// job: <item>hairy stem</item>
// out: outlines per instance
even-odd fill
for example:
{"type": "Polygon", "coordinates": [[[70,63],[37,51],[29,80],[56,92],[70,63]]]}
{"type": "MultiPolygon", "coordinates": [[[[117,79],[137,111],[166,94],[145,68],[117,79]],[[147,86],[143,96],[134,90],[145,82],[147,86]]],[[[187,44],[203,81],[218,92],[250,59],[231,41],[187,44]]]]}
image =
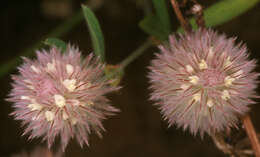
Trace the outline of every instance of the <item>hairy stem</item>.
{"type": "Polygon", "coordinates": [[[149,37],[146,41],[135,50],[127,57],[122,61],[119,64],[115,65],[110,65],[106,67],[112,69],[117,69],[113,71],[112,72],[107,74],[106,77],[108,79],[112,79],[117,77],[118,76],[120,77],[124,71],[127,66],[141,55],[151,46],[153,45],[152,39],[150,38],[149,37]]]}
{"type": "MultiPolygon", "coordinates": [[[[260,0],[224,0],[226,1],[221,1],[217,3],[206,9],[205,8],[204,15],[205,23],[206,27],[211,27],[216,26],[228,21],[245,12],[260,2],[260,0]]],[[[81,12],[81,11],[77,13],[71,18],[66,21],[61,25],[55,28],[45,36],[41,38],[41,40],[36,42],[35,44],[21,53],[21,55],[26,56],[30,56],[32,55],[34,50],[39,47],[41,46],[42,40],[45,40],[47,36],[48,37],[60,37],[63,35],[83,20],[83,16],[81,12]],[[65,26],[62,25],[64,24],[65,26]]],[[[11,60],[0,65],[0,78],[7,74],[12,70],[19,64],[21,60],[19,56],[15,57],[11,60]]],[[[189,21],[193,28],[197,28],[196,21],[195,23],[195,18],[193,18],[189,20],[189,21]]],[[[176,6],[177,11],[179,16],[181,16],[185,24],[185,20],[180,11],[179,6],[174,5],[172,6],[176,6]]],[[[100,5],[91,6],[94,4],[89,3],[88,6],[93,9],[97,9],[100,5]]],[[[180,28],[176,31],[181,33],[184,29],[180,28]]],[[[175,4],[176,0],[170,0],[175,4]]]]}
{"type": "Polygon", "coordinates": [[[255,130],[250,117],[251,116],[247,115],[243,117],[242,120],[244,127],[249,138],[252,146],[255,153],[255,155],[256,157],[260,157],[260,146],[255,130]]]}
{"type": "Polygon", "coordinates": [[[220,133],[215,133],[217,134],[211,135],[211,136],[217,148],[223,152],[225,154],[229,154],[231,156],[235,155],[233,154],[233,150],[232,146],[226,143],[223,137],[220,133]]]}
{"type": "Polygon", "coordinates": [[[185,19],[180,10],[178,2],[175,0],[171,0],[171,3],[174,10],[178,19],[180,22],[182,27],[187,31],[191,31],[191,27],[187,20],[185,19]]]}
{"type": "Polygon", "coordinates": [[[120,65],[120,69],[123,70],[126,66],[132,62],[137,58],[148,48],[152,45],[152,41],[149,39],[146,40],[146,41],[133,52],[125,59],[118,65],[120,65]]]}

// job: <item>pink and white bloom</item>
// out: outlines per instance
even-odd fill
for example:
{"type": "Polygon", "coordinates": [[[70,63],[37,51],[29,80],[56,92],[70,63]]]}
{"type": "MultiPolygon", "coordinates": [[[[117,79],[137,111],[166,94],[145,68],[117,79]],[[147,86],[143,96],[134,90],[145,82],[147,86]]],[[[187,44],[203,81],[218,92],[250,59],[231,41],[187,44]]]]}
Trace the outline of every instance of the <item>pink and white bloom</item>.
{"type": "Polygon", "coordinates": [[[105,65],[101,64],[98,59],[91,54],[84,59],[81,58],[81,54],[77,48],[68,46],[67,51],[63,55],[55,46],[48,51],[37,51],[37,58],[35,61],[24,57],[24,63],[18,69],[20,74],[11,76],[15,83],[12,84],[13,88],[10,93],[8,101],[13,102],[14,112],[11,114],[18,120],[22,120],[22,124],[27,126],[23,134],[30,134],[29,139],[37,137],[43,137],[43,140],[48,140],[48,146],[51,147],[56,136],[60,136],[61,144],[64,151],[70,139],[75,137],[79,143],[81,147],[85,144],[88,144],[88,134],[92,131],[101,136],[101,131],[104,130],[101,122],[108,116],[112,115],[119,110],[109,105],[108,100],[104,95],[110,92],[117,90],[119,88],[110,86],[111,80],[106,79],[104,75],[104,69],[105,65]]]}
{"type": "Polygon", "coordinates": [[[231,127],[236,126],[239,116],[243,115],[249,111],[249,106],[255,103],[251,98],[258,97],[254,91],[257,86],[257,78],[259,74],[253,71],[256,66],[256,61],[248,58],[249,55],[246,46],[242,44],[235,45],[235,38],[228,38],[223,34],[218,34],[212,30],[200,29],[198,31],[184,34],[177,37],[173,35],[169,36],[169,45],[163,45],[159,46],[161,52],[156,54],[156,58],[151,63],[149,76],[152,90],[151,99],[155,101],[162,113],[164,118],[168,120],[170,126],[174,124],[178,127],[183,127],[184,130],[188,129],[194,134],[199,132],[202,136],[205,132],[209,134],[227,129],[231,127]]]}

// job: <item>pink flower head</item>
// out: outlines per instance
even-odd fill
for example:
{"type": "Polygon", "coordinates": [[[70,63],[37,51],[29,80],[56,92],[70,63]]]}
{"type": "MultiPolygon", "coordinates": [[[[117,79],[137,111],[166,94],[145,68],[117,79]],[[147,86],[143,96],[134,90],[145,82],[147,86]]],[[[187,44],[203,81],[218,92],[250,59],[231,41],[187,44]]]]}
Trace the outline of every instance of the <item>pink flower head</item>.
{"type": "Polygon", "coordinates": [[[81,58],[81,54],[77,48],[69,46],[63,55],[57,48],[51,48],[49,52],[45,51],[37,51],[37,60],[32,60],[24,58],[25,63],[18,68],[20,73],[21,74],[12,76],[14,83],[8,101],[14,102],[13,106],[15,110],[12,114],[18,120],[22,120],[22,124],[27,126],[24,132],[24,135],[30,133],[29,139],[42,136],[44,140],[48,140],[48,146],[51,147],[56,136],[60,135],[61,144],[64,152],[66,146],[71,138],[75,137],[82,148],[84,143],[88,145],[88,134],[92,131],[96,132],[100,137],[103,129],[102,120],[118,111],[118,110],[108,104],[108,101],[104,95],[119,88],[109,86],[112,80],[107,80],[104,75],[104,65],[100,63],[98,58],[96,58],[91,54],[83,60],[81,58]]]}
{"type": "Polygon", "coordinates": [[[227,38],[225,35],[216,33],[212,30],[200,29],[198,31],[181,35],[177,38],[172,35],[169,38],[169,46],[163,45],[159,46],[161,53],[156,54],[157,58],[153,60],[149,68],[151,71],[149,75],[152,90],[151,99],[156,101],[165,119],[169,120],[169,126],[175,124],[179,127],[183,127],[184,130],[188,129],[195,135],[198,131],[202,137],[205,132],[211,134],[235,126],[240,115],[244,115],[249,109],[249,105],[256,103],[249,98],[255,98],[257,96],[254,90],[257,85],[257,78],[259,74],[251,71],[256,67],[256,60],[249,60],[246,46],[241,44],[235,45],[235,38],[227,38]]]}

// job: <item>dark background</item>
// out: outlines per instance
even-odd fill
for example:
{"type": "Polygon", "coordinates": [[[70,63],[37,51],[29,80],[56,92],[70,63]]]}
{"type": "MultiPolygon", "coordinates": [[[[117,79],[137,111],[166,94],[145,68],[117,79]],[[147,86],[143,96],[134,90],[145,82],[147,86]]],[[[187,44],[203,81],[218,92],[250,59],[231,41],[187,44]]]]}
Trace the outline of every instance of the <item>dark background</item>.
{"type": "MultiPolygon", "coordinates": [[[[147,66],[157,50],[156,48],[150,48],[140,57],[127,68],[121,84],[122,88],[119,93],[110,94],[111,103],[122,111],[118,114],[103,122],[107,131],[103,133],[103,139],[98,138],[94,133],[90,137],[90,147],[85,146],[82,150],[74,139],[71,141],[66,150],[66,157],[81,157],[85,156],[98,157],[140,157],[145,156],[156,157],[160,156],[167,157],[220,157],[225,155],[217,149],[209,137],[205,137],[202,141],[200,137],[194,137],[188,132],[184,132],[180,129],[173,127],[168,129],[166,121],[162,120],[159,110],[148,100],[150,91],[146,88],[149,86],[147,76],[147,66]]],[[[29,47],[66,19],[70,17],[73,13],[80,9],[80,5],[83,1],[77,0],[58,3],[58,6],[63,5],[63,10],[56,7],[52,8],[54,0],[9,0],[1,3],[0,18],[0,44],[1,55],[0,60],[1,65],[12,59],[13,57],[22,55],[23,50],[29,47]]],[[[100,22],[105,37],[106,47],[106,59],[109,64],[117,64],[126,57],[141,44],[145,41],[147,35],[138,28],[138,23],[143,17],[143,11],[141,7],[141,3],[134,0],[103,0],[102,6],[97,9],[96,14],[100,22]]],[[[45,145],[40,143],[40,139],[35,139],[31,141],[27,141],[27,137],[21,137],[23,130],[20,126],[20,122],[12,119],[8,114],[12,111],[11,104],[4,100],[9,92],[11,87],[10,83],[11,81],[9,73],[0,79],[0,99],[1,103],[0,108],[0,157],[7,156],[19,152],[23,150],[30,151],[39,145],[45,145]]],[[[225,32],[229,36],[238,36],[238,41],[242,41],[246,42],[251,52],[251,58],[260,58],[260,5],[258,5],[241,16],[216,28],[221,32],[225,32]]],[[[78,45],[85,55],[91,52],[91,42],[85,22],[83,21],[67,33],[60,39],[78,45]]],[[[260,130],[260,108],[258,103],[252,107],[251,113],[253,122],[257,130],[260,130]]],[[[171,17],[173,28],[177,28],[178,22],[172,10],[169,10],[171,17]]],[[[200,0],[206,6],[217,1],[200,0]]],[[[17,73],[14,69],[11,73],[17,73]]],[[[259,67],[256,71],[260,72],[259,67]]]]}

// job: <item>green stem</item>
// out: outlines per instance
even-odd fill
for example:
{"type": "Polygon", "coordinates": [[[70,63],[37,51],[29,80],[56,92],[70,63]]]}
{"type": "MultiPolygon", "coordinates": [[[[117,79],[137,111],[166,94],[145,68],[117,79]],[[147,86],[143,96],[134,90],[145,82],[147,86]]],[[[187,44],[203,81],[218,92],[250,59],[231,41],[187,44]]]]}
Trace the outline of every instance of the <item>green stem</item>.
{"type": "MultiPolygon", "coordinates": [[[[207,27],[217,26],[218,25],[228,21],[234,18],[235,17],[240,15],[251,8],[257,4],[260,0],[223,0],[206,9],[205,12],[204,17],[206,24],[207,27]]],[[[43,39],[47,38],[48,37],[59,37],[63,35],[70,30],[75,26],[80,23],[81,20],[83,20],[83,16],[81,11],[77,13],[71,18],[60,25],[52,31],[42,38],[43,39]]],[[[128,57],[120,63],[120,70],[122,70],[135,59],[141,55],[144,51],[152,45],[151,41],[149,40],[148,40],[135,51],[128,57]]],[[[14,67],[18,65],[21,60],[20,57],[15,57],[14,59],[8,62],[1,65],[0,70],[0,78],[7,74],[10,70],[14,69],[14,67]]],[[[34,50],[40,46],[42,42],[41,41],[43,40],[40,40],[31,47],[25,50],[22,54],[22,55],[26,56],[30,56],[32,55],[34,50]]],[[[196,29],[196,23],[194,18],[193,17],[190,21],[194,29],[195,27],[196,29]]],[[[177,30],[181,32],[181,29],[177,30]]]]}
{"type": "Polygon", "coordinates": [[[132,62],[142,54],[144,54],[142,53],[152,45],[152,41],[149,39],[147,39],[144,43],[133,52],[125,59],[119,64],[120,68],[120,70],[124,70],[126,66],[130,64],[132,62]]]}
{"type": "Polygon", "coordinates": [[[124,71],[127,66],[141,55],[151,46],[152,46],[152,42],[151,39],[148,38],[148,39],[135,50],[127,57],[117,65],[114,67],[118,67],[116,69],[106,74],[106,79],[112,79],[123,76],[124,71]]]}

